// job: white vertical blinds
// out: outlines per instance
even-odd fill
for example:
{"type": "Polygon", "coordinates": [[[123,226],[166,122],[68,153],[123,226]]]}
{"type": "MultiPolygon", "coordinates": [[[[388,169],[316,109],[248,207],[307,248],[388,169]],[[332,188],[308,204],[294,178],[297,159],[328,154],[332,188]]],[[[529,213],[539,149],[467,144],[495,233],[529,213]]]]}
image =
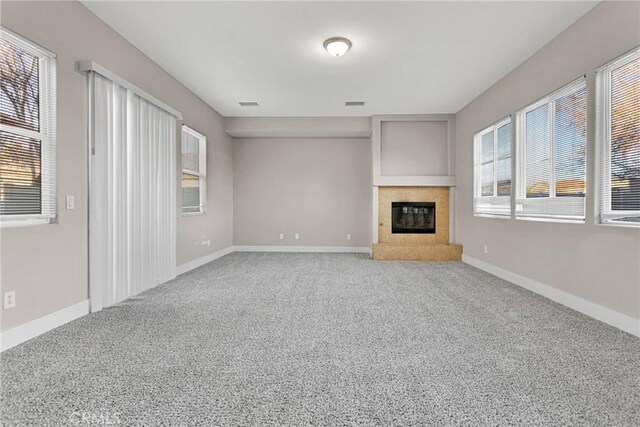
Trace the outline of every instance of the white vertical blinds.
{"type": "Polygon", "coordinates": [[[176,190],[176,118],[133,92],[108,78],[94,72],[90,77],[93,82],[92,96],[93,150],[90,165],[91,182],[90,199],[90,278],[92,311],[99,310],[175,277],[176,255],[176,202],[175,198],[176,190]]]}
{"type": "Polygon", "coordinates": [[[516,199],[516,218],[542,219],[548,218],[572,221],[584,221],[585,215],[586,165],[586,80],[581,78],[517,113],[519,129],[517,143],[519,168],[516,199]]]}
{"type": "Polygon", "coordinates": [[[0,27],[0,70],[2,80],[0,86],[0,225],[5,226],[25,225],[50,222],[56,215],[56,62],[55,55],[4,28],[0,27]]]}
{"type": "Polygon", "coordinates": [[[474,184],[474,215],[511,215],[511,210],[510,196],[511,192],[511,146],[512,136],[510,116],[475,135],[475,161],[474,184]]]}
{"type": "Polygon", "coordinates": [[[600,167],[600,221],[606,223],[616,223],[640,226],[640,49],[636,49],[606,65],[597,71],[597,87],[596,114],[598,119],[597,126],[597,142],[600,167]]]}

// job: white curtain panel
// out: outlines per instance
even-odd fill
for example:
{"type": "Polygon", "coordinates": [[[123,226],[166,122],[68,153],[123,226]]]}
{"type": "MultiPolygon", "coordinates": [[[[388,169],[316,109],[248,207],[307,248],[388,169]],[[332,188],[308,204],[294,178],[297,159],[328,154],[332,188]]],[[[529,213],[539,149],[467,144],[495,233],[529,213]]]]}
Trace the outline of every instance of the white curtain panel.
{"type": "Polygon", "coordinates": [[[90,194],[90,286],[92,311],[97,311],[172,279],[176,277],[176,120],[174,116],[100,74],[92,73],[93,86],[93,145],[90,162],[91,175],[90,194]]]}

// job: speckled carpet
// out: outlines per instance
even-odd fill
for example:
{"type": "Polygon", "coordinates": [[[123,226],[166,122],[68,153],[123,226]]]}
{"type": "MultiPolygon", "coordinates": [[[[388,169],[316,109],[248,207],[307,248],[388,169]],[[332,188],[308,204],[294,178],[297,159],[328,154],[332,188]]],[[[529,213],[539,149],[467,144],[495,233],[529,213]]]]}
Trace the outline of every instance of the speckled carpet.
{"type": "Polygon", "coordinates": [[[592,425],[597,426],[640,425],[640,340],[462,263],[375,262],[360,254],[234,253],[113,307],[82,318],[1,354],[2,425],[200,425],[204,426],[269,425],[592,425]]]}

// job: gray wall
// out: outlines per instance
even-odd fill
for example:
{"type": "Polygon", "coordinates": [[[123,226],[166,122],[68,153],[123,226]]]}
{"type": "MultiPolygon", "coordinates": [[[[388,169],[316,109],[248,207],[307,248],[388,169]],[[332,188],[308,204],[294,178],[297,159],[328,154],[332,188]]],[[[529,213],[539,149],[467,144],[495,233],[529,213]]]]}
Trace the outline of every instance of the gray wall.
{"type": "Polygon", "coordinates": [[[234,245],[277,245],[370,247],[371,238],[371,144],[369,138],[239,138],[234,140],[234,245]],[[285,233],[286,240],[279,240],[279,233],[285,233]],[[346,233],[352,234],[352,240],[346,241],[346,233]],[[293,239],[296,232],[300,234],[300,240],[293,239]]]}
{"type": "Polygon", "coordinates": [[[231,138],[224,133],[222,117],[101,21],[78,2],[1,2],[0,7],[2,25],[56,53],[57,57],[57,140],[58,224],[1,230],[0,285],[2,291],[16,290],[17,307],[2,311],[2,331],[85,300],[88,296],[87,257],[87,85],[85,75],[75,72],[75,61],[92,59],[182,112],[186,123],[208,136],[208,214],[201,217],[178,217],[178,265],[232,245],[233,198],[232,147],[231,138]],[[65,195],[75,195],[76,210],[64,210],[65,195]],[[211,247],[200,245],[200,240],[211,239],[211,247]]]}
{"type": "Polygon", "coordinates": [[[458,173],[457,218],[458,234],[466,255],[476,258],[633,317],[640,318],[640,229],[595,225],[594,188],[594,119],[595,69],[603,64],[640,44],[640,2],[602,2],[550,43],[460,111],[457,115],[457,169],[458,173]],[[588,94],[588,191],[586,224],[565,224],[503,219],[477,218],[473,216],[472,172],[473,134],[522,107],[583,75],[587,74],[588,94]],[[483,247],[488,244],[488,253],[484,254],[483,247]]]}
{"type": "Polygon", "coordinates": [[[371,132],[371,117],[224,117],[225,130],[234,137],[243,138],[268,137],[369,137],[371,132]]]}
{"type": "Polygon", "coordinates": [[[403,176],[419,176],[448,175],[448,123],[444,121],[382,121],[380,133],[381,145],[381,175],[386,176],[398,175],[403,176]]]}

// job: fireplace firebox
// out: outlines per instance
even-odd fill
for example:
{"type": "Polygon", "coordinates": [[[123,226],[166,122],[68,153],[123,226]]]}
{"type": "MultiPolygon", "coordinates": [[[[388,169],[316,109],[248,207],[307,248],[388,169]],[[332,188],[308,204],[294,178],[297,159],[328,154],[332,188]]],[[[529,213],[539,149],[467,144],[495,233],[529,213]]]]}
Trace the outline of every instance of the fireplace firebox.
{"type": "Polygon", "coordinates": [[[419,234],[434,234],[436,231],[436,204],[433,202],[392,202],[392,233],[419,234]]]}

